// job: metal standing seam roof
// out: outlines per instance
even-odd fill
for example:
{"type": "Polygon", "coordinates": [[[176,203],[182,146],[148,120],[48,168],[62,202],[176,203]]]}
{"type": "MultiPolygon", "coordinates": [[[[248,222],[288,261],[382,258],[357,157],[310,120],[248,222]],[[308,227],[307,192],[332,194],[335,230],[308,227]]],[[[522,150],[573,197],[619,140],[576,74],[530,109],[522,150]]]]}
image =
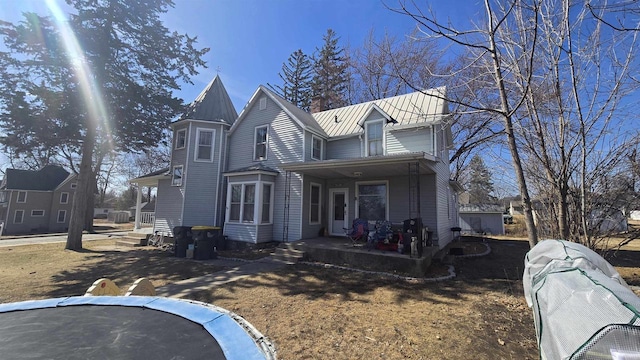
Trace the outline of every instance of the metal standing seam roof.
{"type": "Polygon", "coordinates": [[[339,137],[362,133],[364,129],[357,123],[366,115],[374,104],[384,111],[387,115],[398,122],[393,126],[409,125],[421,123],[432,123],[441,120],[441,116],[448,114],[448,104],[443,98],[447,92],[445,86],[420,92],[416,92],[339,108],[311,114],[329,137],[339,137]]]}
{"type": "Polygon", "coordinates": [[[187,108],[178,121],[189,119],[192,120],[217,121],[221,120],[227,122],[230,126],[237,119],[238,115],[234,106],[219,76],[217,75],[187,108]]]}

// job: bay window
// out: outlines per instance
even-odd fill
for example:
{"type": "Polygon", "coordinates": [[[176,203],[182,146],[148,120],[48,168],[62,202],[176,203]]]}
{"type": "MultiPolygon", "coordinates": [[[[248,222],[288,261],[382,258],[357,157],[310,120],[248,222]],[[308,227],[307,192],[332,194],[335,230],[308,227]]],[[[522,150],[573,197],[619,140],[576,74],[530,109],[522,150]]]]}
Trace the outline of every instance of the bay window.
{"type": "Polygon", "coordinates": [[[273,183],[259,182],[233,183],[228,184],[227,208],[226,221],[232,223],[259,224],[268,224],[272,222],[273,204],[273,183]]]}

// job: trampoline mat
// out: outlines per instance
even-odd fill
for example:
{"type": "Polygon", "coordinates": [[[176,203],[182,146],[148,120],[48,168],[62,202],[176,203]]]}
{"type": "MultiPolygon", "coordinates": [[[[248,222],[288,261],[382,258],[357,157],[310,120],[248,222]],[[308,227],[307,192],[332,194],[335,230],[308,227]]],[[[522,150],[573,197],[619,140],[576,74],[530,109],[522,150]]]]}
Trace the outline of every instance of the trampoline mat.
{"type": "Polygon", "coordinates": [[[182,317],[161,311],[140,307],[101,305],[83,305],[62,307],[33,309],[0,313],[0,357],[8,359],[201,359],[226,359],[220,346],[214,337],[200,325],[182,317]]]}

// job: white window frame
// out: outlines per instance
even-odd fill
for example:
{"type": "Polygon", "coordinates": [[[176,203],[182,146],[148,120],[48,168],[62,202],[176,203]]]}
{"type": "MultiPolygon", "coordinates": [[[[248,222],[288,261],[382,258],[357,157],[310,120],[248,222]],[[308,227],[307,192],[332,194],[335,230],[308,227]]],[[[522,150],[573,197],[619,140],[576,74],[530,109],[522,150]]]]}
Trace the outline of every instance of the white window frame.
{"type": "Polygon", "coordinates": [[[24,221],[24,210],[15,210],[14,215],[13,223],[16,224],[22,224],[24,221]],[[18,213],[20,213],[21,214],[20,219],[20,221],[17,221],[16,222],[18,213]]]}
{"type": "Polygon", "coordinates": [[[311,159],[314,160],[322,160],[323,158],[323,152],[324,144],[321,138],[314,135],[312,135],[311,148],[311,159]],[[315,157],[314,154],[314,148],[315,150],[314,144],[316,140],[319,141],[320,145],[320,152],[319,157],[315,157]]]}
{"type": "Polygon", "coordinates": [[[26,203],[27,201],[28,192],[26,191],[19,191],[17,192],[16,203],[26,203]],[[20,199],[20,194],[24,194],[24,198],[21,202],[20,199]]]}
{"type": "Polygon", "coordinates": [[[183,182],[184,174],[184,166],[182,165],[176,165],[172,167],[171,178],[171,186],[174,186],[178,187],[182,186],[183,182]],[[179,183],[176,183],[176,179],[175,174],[177,168],[180,168],[180,174],[179,183]]]}
{"type": "Polygon", "coordinates": [[[35,210],[31,210],[31,217],[44,217],[45,213],[45,210],[33,209],[35,210]],[[34,212],[41,212],[41,214],[39,215],[35,215],[34,212]]]}
{"type": "Polygon", "coordinates": [[[321,184],[310,182],[309,201],[309,225],[317,225],[321,223],[321,216],[322,192],[322,188],[321,184]],[[318,203],[316,204],[313,203],[312,195],[314,186],[318,188],[318,203]],[[312,210],[315,205],[317,208],[318,219],[315,221],[313,221],[312,216],[312,210]]]}
{"type": "Polygon", "coordinates": [[[71,183],[70,186],[71,189],[76,189],[77,187],[77,183],[75,182],[73,183],[71,183]]]}
{"type": "Polygon", "coordinates": [[[385,119],[381,119],[377,120],[372,120],[365,122],[365,156],[378,156],[385,155],[386,152],[385,145],[386,136],[384,127],[385,123],[385,119]],[[382,154],[369,155],[369,127],[375,125],[379,125],[377,124],[381,124],[381,134],[382,150],[382,154]]]}
{"type": "MultiPolygon", "coordinates": [[[[389,210],[390,205],[389,192],[389,180],[378,180],[376,181],[361,181],[355,182],[355,189],[356,197],[358,201],[355,208],[355,218],[360,218],[359,209],[360,206],[359,201],[360,196],[359,191],[359,185],[379,185],[383,184],[386,186],[385,215],[385,220],[389,220],[389,210]]],[[[366,219],[369,220],[377,220],[375,219],[366,219]]]]}
{"type": "Polygon", "coordinates": [[[213,162],[214,154],[216,129],[198,128],[196,130],[196,136],[194,156],[194,162],[213,162]],[[200,146],[200,132],[211,132],[211,150],[209,158],[199,158],[200,146]]]}
{"type": "Polygon", "coordinates": [[[60,195],[60,204],[68,204],[69,202],[69,193],[67,192],[62,192],[60,195]],[[65,201],[63,201],[63,196],[66,195],[65,201]]]}
{"type": "Polygon", "coordinates": [[[186,146],[186,142],[187,130],[185,127],[184,129],[180,129],[176,131],[175,150],[177,150],[184,149],[186,146]],[[180,144],[180,136],[182,133],[182,141],[180,144]]]}
{"type": "Polygon", "coordinates": [[[262,181],[264,182],[259,182],[260,186],[260,206],[259,204],[260,212],[260,225],[268,225],[273,223],[273,207],[274,199],[275,187],[274,183],[270,182],[266,182],[262,181]],[[264,209],[264,188],[266,185],[270,186],[269,203],[269,217],[267,221],[263,221],[264,209]]]}
{"type": "Polygon", "coordinates": [[[267,107],[267,100],[266,95],[265,97],[261,97],[259,101],[259,109],[261,110],[265,110],[267,107]]]}
{"type": "Polygon", "coordinates": [[[268,159],[269,141],[269,137],[270,127],[267,123],[267,125],[263,125],[257,126],[254,129],[253,153],[253,161],[264,161],[268,159]],[[265,149],[264,157],[260,158],[257,158],[257,147],[259,144],[257,143],[258,137],[258,130],[264,128],[266,128],[266,134],[264,143],[265,149]]]}
{"type": "Polygon", "coordinates": [[[59,223],[65,223],[66,221],[66,215],[67,211],[65,210],[58,210],[57,216],[56,218],[56,222],[59,223]],[[62,221],[60,221],[60,217],[61,213],[63,215],[62,217],[62,221]]]}
{"type": "Polygon", "coordinates": [[[230,224],[251,225],[269,225],[273,223],[275,184],[273,182],[263,181],[247,181],[245,182],[229,182],[227,186],[227,194],[226,207],[225,222],[230,224]],[[244,221],[244,211],[246,188],[247,185],[253,185],[255,190],[254,199],[254,216],[253,221],[244,221]],[[238,220],[230,220],[231,209],[232,186],[241,186],[240,211],[238,220]],[[262,222],[263,192],[263,185],[270,185],[271,187],[269,210],[269,222],[262,222]]]}

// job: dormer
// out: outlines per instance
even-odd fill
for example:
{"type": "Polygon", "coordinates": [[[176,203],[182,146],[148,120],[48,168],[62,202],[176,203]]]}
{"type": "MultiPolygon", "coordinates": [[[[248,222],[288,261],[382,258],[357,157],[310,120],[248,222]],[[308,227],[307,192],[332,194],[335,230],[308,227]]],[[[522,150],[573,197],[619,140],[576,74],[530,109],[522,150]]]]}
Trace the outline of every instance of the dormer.
{"type": "Polygon", "coordinates": [[[380,156],[386,154],[385,148],[386,146],[384,127],[389,123],[394,124],[398,122],[394,119],[377,105],[375,103],[371,103],[361,118],[357,122],[359,126],[363,128],[364,134],[363,142],[364,144],[364,156],[380,156]]]}

